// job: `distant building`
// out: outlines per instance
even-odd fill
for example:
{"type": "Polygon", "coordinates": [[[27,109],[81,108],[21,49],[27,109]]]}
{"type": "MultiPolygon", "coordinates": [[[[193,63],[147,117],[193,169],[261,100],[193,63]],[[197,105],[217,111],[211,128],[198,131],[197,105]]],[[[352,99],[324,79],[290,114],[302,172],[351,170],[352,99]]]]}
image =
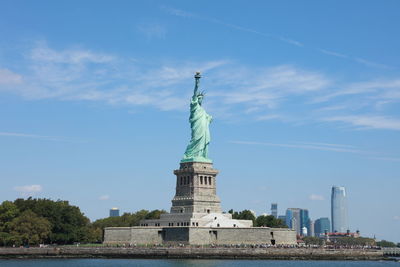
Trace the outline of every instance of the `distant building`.
{"type": "Polygon", "coordinates": [[[309,213],[307,209],[293,208],[288,208],[286,212],[286,216],[285,221],[287,226],[292,229],[296,230],[296,231],[298,235],[302,235],[302,230],[304,227],[307,228],[307,233],[310,233],[310,227],[309,220],[310,222],[309,213]]]}
{"type": "Polygon", "coordinates": [[[309,231],[308,236],[314,237],[315,235],[315,225],[314,221],[310,219],[309,222],[309,231]]]}
{"type": "Polygon", "coordinates": [[[288,208],[286,211],[286,225],[290,228],[297,231],[295,232],[299,235],[301,234],[300,219],[300,209],[298,208],[288,208]]]}
{"type": "Polygon", "coordinates": [[[278,204],[276,203],[272,203],[271,206],[271,215],[275,217],[276,218],[278,218],[278,204]]]}
{"type": "Polygon", "coordinates": [[[307,209],[300,209],[300,227],[301,229],[306,228],[307,230],[307,236],[309,232],[310,234],[309,227],[310,229],[309,221],[310,223],[309,212],[307,209]]]}
{"type": "Polygon", "coordinates": [[[301,230],[301,235],[304,236],[308,236],[308,232],[307,227],[302,227],[301,230]]]}
{"type": "Polygon", "coordinates": [[[326,233],[323,234],[319,237],[325,239],[326,241],[335,242],[339,239],[344,238],[352,237],[353,238],[359,238],[360,236],[360,232],[358,231],[354,232],[356,233],[351,233],[350,230],[345,231],[347,232],[339,233],[340,232],[326,233]]]}
{"type": "Polygon", "coordinates": [[[109,217],[116,217],[120,216],[119,213],[119,209],[117,208],[112,208],[111,210],[110,208],[109,217]]]}
{"type": "Polygon", "coordinates": [[[315,219],[314,228],[315,236],[319,237],[324,234],[327,233],[331,232],[331,226],[329,218],[325,217],[321,218],[320,218],[316,220],[315,219]]]}
{"type": "Polygon", "coordinates": [[[347,200],[346,191],[344,187],[340,187],[334,186],[332,187],[331,202],[331,211],[332,227],[332,231],[335,232],[342,233],[346,233],[349,228],[348,223],[348,219],[347,200]]]}

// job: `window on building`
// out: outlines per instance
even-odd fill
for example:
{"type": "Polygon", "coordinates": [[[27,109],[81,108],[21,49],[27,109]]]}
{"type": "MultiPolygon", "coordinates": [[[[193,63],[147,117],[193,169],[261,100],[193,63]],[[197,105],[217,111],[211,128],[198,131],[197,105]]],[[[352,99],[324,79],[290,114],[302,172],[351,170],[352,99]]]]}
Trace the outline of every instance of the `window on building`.
{"type": "Polygon", "coordinates": [[[211,184],[211,177],[208,177],[209,183],[210,186],[211,184]]]}
{"type": "Polygon", "coordinates": [[[206,186],[207,184],[207,177],[204,177],[204,180],[206,186]]]}
{"type": "Polygon", "coordinates": [[[203,176],[200,176],[200,184],[203,184],[203,176]]]}
{"type": "Polygon", "coordinates": [[[180,177],[180,185],[184,184],[183,183],[183,177],[180,177]]]}

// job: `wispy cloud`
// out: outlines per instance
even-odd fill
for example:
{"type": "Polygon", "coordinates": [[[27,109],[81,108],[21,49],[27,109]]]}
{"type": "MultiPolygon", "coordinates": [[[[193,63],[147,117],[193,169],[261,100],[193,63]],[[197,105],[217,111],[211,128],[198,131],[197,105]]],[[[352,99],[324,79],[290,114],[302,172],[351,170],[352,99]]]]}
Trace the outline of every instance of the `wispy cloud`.
{"type": "Polygon", "coordinates": [[[355,149],[356,147],[352,145],[338,144],[327,143],[313,142],[297,142],[300,144],[311,145],[315,146],[313,145],[325,147],[344,148],[348,148],[355,149]]]}
{"type": "Polygon", "coordinates": [[[160,7],[165,10],[169,13],[176,16],[185,17],[191,17],[195,16],[194,14],[190,13],[189,12],[174,8],[170,7],[162,6],[160,7]]]}
{"type": "Polygon", "coordinates": [[[6,85],[15,84],[21,84],[23,81],[22,76],[11,71],[7,69],[0,69],[0,84],[6,85]]]}
{"type": "Polygon", "coordinates": [[[108,195],[101,195],[99,198],[99,200],[109,200],[110,198],[110,196],[108,195]]]}
{"type": "Polygon", "coordinates": [[[281,119],[282,117],[281,115],[273,114],[266,114],[268,115],[263,115],[256,117],[256,120],[261,121],[265,121],[272,120],[281,119]]]}
{"type": "Polygon", "coordinates": [[[372,157],[372,159],[382,160],[386,161],[399,162],[400,162],[400,157],[372,157]]]}
{"type": "Polygon", "coordinates": [[[181,17],[186,18],[192,18],[205,21],[212,23],[217,24],[240,31],[246,32],[274,39],[292,45],[300,47],[305,46],[301,42],[293,39],[282,36],[261,32],[253,29],[230,23],[225,22],[221,20],[204,16],[201,16],[197,14],[178,9],[164,6],[160,7],[168,13],[172,15],[181,17]]]}
{"type": "Polygon", "coordinates": [[[18,186],[14,187],[14,190],[20,193],[24,196],[32,196],[37,193],[41,192],[43,189],[41,185],[33,184],[35,185],[30,185],[18,186]]]}
{"type": "Polygon", "coordinates": [[[91,63],[103,63],[110,62],[116,59],[112,56],[107,54],[99,53],[95,53],[89,50],[81,49],[70,49],[59,51],[49,48],[46,43],[42,41],[43,42],[38,42],[36,46],[32,50],[30,55],[31,59],[44,62],[62,63],[71,64],[76,64],[88,62],[91,63]]]}
{"type": "Polygon", "coordinates": [[[137,27],[136,27],[139,32],[143,34],[147,37],[151,39],[154,38],[165,38],[166,34],[167,34],[167,30],[165,26],[161,24],[157,23],[144,23],[137,25],[137,27]]]}
{"type": "Polygon", "coordinates": [[[316,143],[302,143],[304,144],[298,143],[293,144],[275,143],[260,142],[248,141],[232,141],[230,142],[235,144],[252,145],[268,146],[279,147],[289,148],[306,149],[313,150],[328,151],[345,153],[366,154],[374,154],[371,152],[365,151],[357,149],[352,147],[348,147],[345,145],[332,144],[316,143]]]}
{"type": "MultiPolygon", "coordinates": [[[[394,157],[390,155],[382,153],[378,151],[371,151],[360,149],[352,145],[342,144],[337,144],[318,142],[304,142],[282,143],[254,142],[255,141],[230,141],[230,143],[242,145],[266,146],[273,147],[279,147],[293,149],[299,149],[312,150],[332,152],[357,154],[364,157],[368,159],[389,161],[400,162],[400,157],[394,157]]],[[[309,198],[313,197],[317,200],[318,195],[311,194],[309,198]]]]}
{"type": "MultiPolygon", "coordinates": [[[[206,21],[207,22],[222,25],[226,27],[245,32],[269,38],[277,40],[285,43],[291,45],[298,47],[306,47],[306,45],[300,41],[289,38],[282,36],[266,33],[253,29],[230,23],[225,22],[221,20],[214,18],[203,16],[183,10],[170,7],[162,6],[161,8],[170,14],[176,16],[185,18],[189,18],[206,21]]],[[[374,62],[358,57],[349,56],[341,53],[331,51],[326,49],[312,47],[308,47],[319,53],[323,53],[323,54],[344,59],[351,60],[354,62],[360,63],[366,66],[370,67],[388,69],[392,67],[384,64],[374,62]]]]}
{"type": "Polygon", "coordinates": [[[311,194],[309,197],[310,200],[315,201],[321,201],[325,200],[324,196],[316,194],[311,194]]]}
{"type": "Polygon", "coordinates": [[[0,84],[0,90],[7,91],[17,94],[29,99],[42,99],[51,98],[61,100],[69,100],[100,101],[111,104],[132,105],[143,105],[152,106],[162,110],[181,110],[185,107],[190,96],[190,89],[182,93],[182,84],[192,83],[192,76],[195,71],[208,71],[227,64],[226,60],[221,60],[197,62],[174,62],[162,64],[157,63],[153,66],[143,67],[144,63],[140,64],[108,54],[94,52],[88,49],[74,48],[59,50],[49,48],[45,42],[37,42],[33,49],[27,53],[26,62],[23,64],[27,66],[24,74],[13,74],[13,79],[9,79],[10,73],[3,71],[3,76],[7,75],[7,81],[15,81],[12,86],[0,84]],[[24,76],[24,81],[20,83],[15,83],[20,76],[24,76]]]}
{"type": "Polygon", "coordinates": [[[275,66],[277,67],[254,69],[249,69],[242,67],[235,70],[227,70],[216,74],[216,83],[227,81],[232,84],[233,89],[228,94],[224,91],[213,91],[211,95],[214,96],[222,97],[224,102],[228,104],[249,104],[252,108],[260,106],[275,108],[280,102],[289,97],[305,95],[312,92],[323,90],[329,86],[330,80],[321,73],[301,69],[288,65],[275,66]]]}
{"type": "MultiPolygon", "coordinates": [[[[200,70],[204,73],[207,96],[205,104],[210,111],[220,118],[251,119],[260,121],[275,120],[298,124],[313,122],[317,123],[324,122],[340,122],[353,126],[366,128],[399,130],[398,120],[384,114],[385,107],[400,100],[400,79],[384,79],[347,83],[339,83],[336,79],[318,71],[301,68],[293,65],[263,66],[256,67],[244,65],[229,59],[219,59],[204,61],[181,61],[173,60],[150,63],[137,60],[126,59],[117,55],[102,53],[78,47],[57,50],[49,47],[44,41],[35,43],[30,51],[22,51],[26,56],[19,74],[6,69],[0,70],[0,91],[6,91],[32,100],[41,99],[55,99],[61,101],[94,101],[114,105],[137,106],[147,106],[166,111],[176,110],[181,111],[186,110],[193,86],[193,73],[200,70]],[[364,117],[353,114],[364,112],[369,109],[369,115],[364,117]]],[[[36,136],[32,134],[6,133],[15,136],[58,140],[63,138],[48,136],[36,136]]]]}
{"type": "Polygon", "coordinates": [[[352,125],[365,128],[366,129],[379,129],[396,130],[400,130],[400,120],[381,116],[355,115],[357,116],[339,116],[335,117],[325,118],[326,121],[333,121],[349,123],[352,125]]]}
{"type": "Polygon", "coordinates": [[[55,136],[51,136],[39,135],[22,133],[8,132],[0,132],[0,136],[9,137],[28,138],[38,139],[50,141],[54,141],[78,143],[83,143],[87,141],[78,140],[74,140],[70,138],[55,136]]]}
{"type": "Polygon", "coordinates": [[[343,54],[328,50],[324,49],[317,49],[321,52],[325,54],[341,58],[348,58],[348,56],[343,54]]]}
{"type": "Polygon", "coordinates": [[[389,66],[384,64],[374,62],[361,58],[354,58],[354,60],[367,66],[378,68],[386,69],[390,69],[393,68],[389,66]]]}
{"type": "Polygon", "coordinates": [[[0,132],[0,136],[18,137],[32,138],[45,139],[52,140],[56,140],[54,141],[60,140],[59,137],[47,136],[40,135],[28,134],[23,133],[5,132],[0,132]]]}
{"type": "Polygon", "coordinates": [[[400,98],[400,92],[399,94],[400,86],[400,79],[390,79],[386,80],[375,80],[363,82],[357,82],[343,85],[341,89],[335,91],[315,98],[315,101],[320,102],[324,102],[336,97],[344,96],[359,95],[363,95],[370,94],[370,97],[377,99],[385,99],[400,98]]]}

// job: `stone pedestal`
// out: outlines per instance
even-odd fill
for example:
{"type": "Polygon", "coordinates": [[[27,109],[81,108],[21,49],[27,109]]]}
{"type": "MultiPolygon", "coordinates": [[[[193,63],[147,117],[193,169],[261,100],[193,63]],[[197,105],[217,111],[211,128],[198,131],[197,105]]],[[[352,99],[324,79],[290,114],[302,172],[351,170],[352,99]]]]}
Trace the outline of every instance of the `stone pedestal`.
{"type": "Polygon", "coordinates": [[[140,222],[140,226],[144,226],[148,227],[155,226],[168,226],[173,227],[178,226],[207,227],[252,227],[252,220],[239,220],[233,219],[231,214],[222,213],[220,200],[216,194],[216,177],[219,171],[214,169],[212,163],[206,162],[180,162],[180,168],[174,171],[176,178],[176,192],[172,202],[170,213],[161,215],[160,219],[154,220],[144,220],[140,222]]]}
{"type": "Polygon", "coordinates": [[[180,163],[180,168],[174,171],[176,178],[176,193],[172,201],[171,214],[178,213],[221,213],[220,199],[216,196],[216,177],[218,173],[218,170],[214,169],[212,163],[192,162],[180,163]]]}

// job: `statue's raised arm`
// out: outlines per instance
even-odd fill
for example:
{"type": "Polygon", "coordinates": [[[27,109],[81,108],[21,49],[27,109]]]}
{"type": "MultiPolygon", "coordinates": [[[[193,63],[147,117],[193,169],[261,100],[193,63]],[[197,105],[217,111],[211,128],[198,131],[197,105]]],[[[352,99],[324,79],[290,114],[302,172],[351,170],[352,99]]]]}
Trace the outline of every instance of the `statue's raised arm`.
{"type": "Polygon", "coordinates": [[[192,98],[194,99],[196,98],[198,94],[198,90],[199,88],[201,75],[200,72],[196,72],[195,77],[194,75],[195,79],[195,82],[194,93],[192,98]]]}

